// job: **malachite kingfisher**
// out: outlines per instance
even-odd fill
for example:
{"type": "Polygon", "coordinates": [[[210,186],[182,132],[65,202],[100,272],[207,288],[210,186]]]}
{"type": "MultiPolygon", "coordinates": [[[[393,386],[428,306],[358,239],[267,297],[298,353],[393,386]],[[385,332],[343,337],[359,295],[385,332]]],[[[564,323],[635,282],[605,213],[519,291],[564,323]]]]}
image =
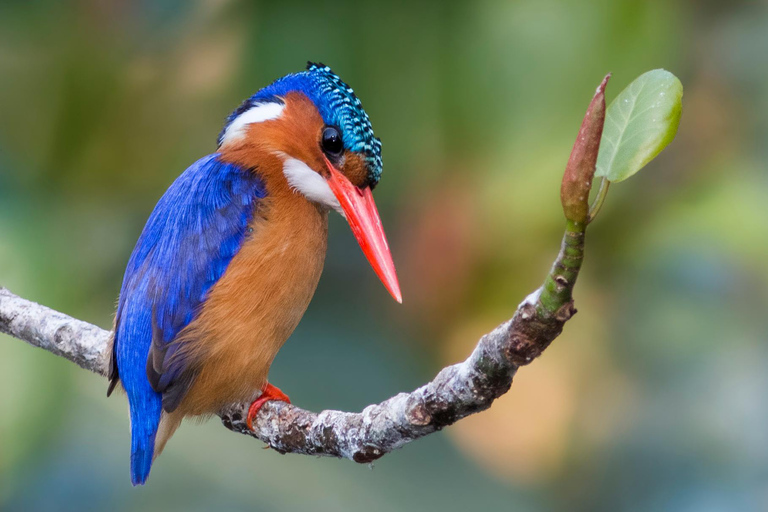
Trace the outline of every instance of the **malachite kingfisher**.
{"type": "Polygon", "coordinates": [[[134,485],[145,484],[153,462],[184,417],[213,415],[231,403],[252,403],[247,419],[250,426],[260,407],[268,400],[290,400],[267,380],[271,363],[302,317],[316,289],[325,259],[329,210],[335,210],[345,217],[368,260],[393,297],[401,303],[401,294],[390,252],[372,193],[382,173],[381,141],[375,137],[369,118],[352,89],[325,65],[309,63],[307,70],[280,78],[248,99],[229,116],[218,138],[218,151],[195,162],[177,178],[155,206],[129,259],[118,301],[112,342],[108,396],[120,381],[128,396],[131,426],[131,477],[134,485]]]}

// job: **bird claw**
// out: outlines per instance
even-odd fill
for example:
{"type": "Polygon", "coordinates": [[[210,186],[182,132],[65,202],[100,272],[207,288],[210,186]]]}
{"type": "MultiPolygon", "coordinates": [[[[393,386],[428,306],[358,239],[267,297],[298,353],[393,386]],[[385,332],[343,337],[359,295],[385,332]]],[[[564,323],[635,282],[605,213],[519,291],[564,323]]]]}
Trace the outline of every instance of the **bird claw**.
{"type": "Polygon", "coordinates": [[[250,431],[253,431],[253,422],[262,406],[267,402],[273,400],[285,402],[290,404],[291,402],[289,397],[278,388],[268,383],[263,388],[261,396],[250,405],[248,412],[246,423],[250,431]]]}

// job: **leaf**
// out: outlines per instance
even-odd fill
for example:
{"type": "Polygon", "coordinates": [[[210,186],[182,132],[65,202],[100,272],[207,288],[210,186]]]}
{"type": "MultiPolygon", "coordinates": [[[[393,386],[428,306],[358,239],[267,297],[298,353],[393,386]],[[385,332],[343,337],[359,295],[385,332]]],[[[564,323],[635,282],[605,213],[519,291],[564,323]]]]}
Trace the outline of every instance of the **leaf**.
{"type": "Polygon", "coordinates": [[[595,176],[605,177],[612,182],[618,182],[630,177],[652,160],[674,139],[679,125],[682,108],[683,87],[680,81],[671,73],[661,68],[644,73],[623,90],[608,107],[597,163],[595,176]]]}

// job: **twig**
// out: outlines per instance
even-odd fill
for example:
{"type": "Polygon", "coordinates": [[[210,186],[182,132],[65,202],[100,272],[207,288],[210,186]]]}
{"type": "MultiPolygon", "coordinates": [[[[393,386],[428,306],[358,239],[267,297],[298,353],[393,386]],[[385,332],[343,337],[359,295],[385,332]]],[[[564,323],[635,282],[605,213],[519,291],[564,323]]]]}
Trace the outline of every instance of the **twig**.
{"type": "MultiPolygon", "coordinates": [[[[410,393],[401,393],[379,404],[367,406],[360,414],[328,410],[318,414],[284,403],[270,402],[262,408],[251,432],[245,424],[248,404],[234,404],[219,414],[227,429],[256,437],[281,453],[296,453],[347,458],[359,463],[368,463],[409,442],[441,429],[467,416],[484,410],[508,390],[518,367],[532,361],[559,335],[565,322],[575,313],[571,293],[583,256],[584,230],[569,225],[559,255],[543,287],[530,295],[520,305],[512,318],[481,338],[471,355],[463,362],[443,369],[432,381],[410,393]]],[[[111,332],[16,296],[4,288],[0,288],[0,331],[56,354],[102,376],[106,375],[106,348],[111,332]]]]}
{"type": "MultiPolygon", "coordinates": [[[[529,363],[539,356],[562,331],[564,324],[575,314],[572,293],[583,259],[586,226],[598,210],[594,208],[591,215],[588,201],[605,117],[605,89],[609,76],[605,76],[588,108],[568,162],[561,186],[561,201],[567,221],[560,251],[542,286],[531,294],[519,305],[512,318],[481,338],[471,355],[463,362],[445,368],[429,383],[409,393],[402,393],[380,403],[366,407],[360,414],[328,410],[318,414],[281,402],[268,402],[259,412],[252,432],[246,425],[248,404],[233,404],[220,412],[222,422],[228,429],[255,437],[281,453],[296,453],[347,458],[360,463],[368,463],[414,440],[439,430],[467,416],[488,409],[494,400],[508,391],[518,367],[529,363]]],[[[100,375],[106,375],[106,353],[110,332],[19,297],[0,287],[0,331],[56,354],[100,375]]],[[[608,187],[604,182],[600,202],[608,187]]]]}

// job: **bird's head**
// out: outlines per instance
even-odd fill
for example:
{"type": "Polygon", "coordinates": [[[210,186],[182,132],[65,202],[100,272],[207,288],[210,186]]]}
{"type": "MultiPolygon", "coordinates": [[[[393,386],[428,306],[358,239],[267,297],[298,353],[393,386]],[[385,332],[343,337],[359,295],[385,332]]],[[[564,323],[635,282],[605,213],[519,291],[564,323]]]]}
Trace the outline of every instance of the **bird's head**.
{"type": "Polygon", "coordinates": [[[345,217],[364,253],[379,277],[395,299],[401,303],[401,295],[395,269],[372,193],[382,174],[381,141],[375,137],[369,118],[352,89],[325,65],[310,63],[306,71],[285,76],[256,93],[230,115],[219,137],[219,152],[256,169],[267,160],[276,161],[283,176],[292,189],[320,207],[337,211],[345,217]]]}

